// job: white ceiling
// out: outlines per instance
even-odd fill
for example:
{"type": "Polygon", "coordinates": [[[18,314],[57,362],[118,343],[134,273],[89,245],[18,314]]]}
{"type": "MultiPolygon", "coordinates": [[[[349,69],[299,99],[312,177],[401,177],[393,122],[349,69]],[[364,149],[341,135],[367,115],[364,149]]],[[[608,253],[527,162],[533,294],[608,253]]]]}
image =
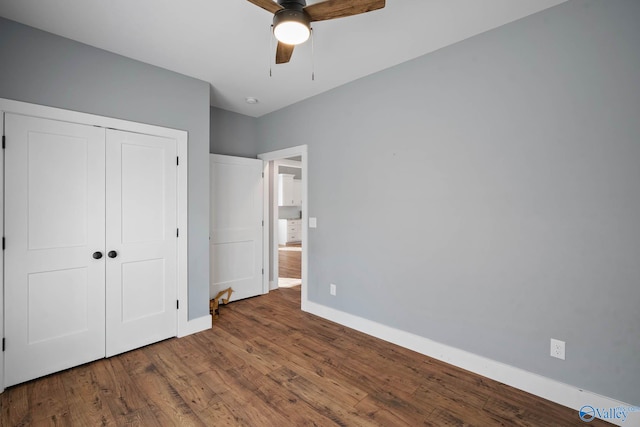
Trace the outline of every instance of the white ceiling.
{"type": "Polygon", "coordinates": [[[384,9],[352,17],[314,23],[314,48],[315,80],[311,81],[312,69],[311,42],[297,47],[289,64],[273,65],[275,45],[271,46],[270,26],[273,15],[244,0],[0,0],[0,16],[109,51],[209,82],[211,86],[211,105],[255,117],[266,114],[346,83],[414,58],[561,3],[567,0],[388,0],[384,9]],[[245,102],[246,97],[258,98],[259,104],[250,105],[245,102]]]}

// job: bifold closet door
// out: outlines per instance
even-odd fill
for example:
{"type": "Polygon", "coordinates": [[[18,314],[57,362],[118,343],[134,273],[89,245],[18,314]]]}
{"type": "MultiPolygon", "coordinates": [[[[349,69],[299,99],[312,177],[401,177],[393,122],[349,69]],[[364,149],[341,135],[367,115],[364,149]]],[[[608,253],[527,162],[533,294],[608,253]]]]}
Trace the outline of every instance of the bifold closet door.
{"type": "Polygon", "coordinates": [[[107,129],[106,160],[106,213],[106,270],[107,283],[106,292],[106,353],[107,357],[171,337],[177,334],[176,260],[177,226],[176,201],[176,141],[172,139],[107,129]]]}
{"type": "Polygon", "coordinates": [[[105,130],[101,128],[11,114],[5,114],[6,149],[5,154],[5,235],[6,239],[5,262],[5,385],[8,386],[104,357],[105,349],[105,130]]]}

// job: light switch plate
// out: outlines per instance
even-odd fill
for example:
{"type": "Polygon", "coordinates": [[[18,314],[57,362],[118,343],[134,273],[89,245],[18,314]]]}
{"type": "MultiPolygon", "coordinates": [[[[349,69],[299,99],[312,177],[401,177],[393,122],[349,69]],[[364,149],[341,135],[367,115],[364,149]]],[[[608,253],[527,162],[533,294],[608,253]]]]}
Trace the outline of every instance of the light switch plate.
{"type": "Polygon", "coordinates": [[[316,228],[317,226],[317,218],[315,217],[310,217],[309,220],[309,228],[316,228]]]}

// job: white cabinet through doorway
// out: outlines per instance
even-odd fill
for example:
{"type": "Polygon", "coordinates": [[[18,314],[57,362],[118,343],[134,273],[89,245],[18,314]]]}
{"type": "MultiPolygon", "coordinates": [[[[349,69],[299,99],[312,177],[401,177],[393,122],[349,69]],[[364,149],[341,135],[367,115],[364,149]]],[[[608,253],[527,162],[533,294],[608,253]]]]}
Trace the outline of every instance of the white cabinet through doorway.
{"type": "Polygon", "coordinates": [[[5,132],[7,139],[5,154],[5,233],[7,245],[5,252],[5,386],[12,385],[100,358],[113,355],[177,335],[176,289],[177,239],[176,139],[167,138],[13,114],[5,114],[5,132]]]}
{"type": "Polygon", "coordinates": [[[294,178],[294,174],[278,174],[278,206],[302,206],[302,192],[301,181],[294,178]]]}
{"type": "Polygon", "coordinates": [[[298,243],[302,241],[302,219],[278,219],[278,244],[298,243]]]}
{"type": "Polygon", "coordinates": [[[293,205],[296,206],[302,206],[302,189],[301,180],[293,178],[293,182],[292,189],[292,193],[293,205]]]}

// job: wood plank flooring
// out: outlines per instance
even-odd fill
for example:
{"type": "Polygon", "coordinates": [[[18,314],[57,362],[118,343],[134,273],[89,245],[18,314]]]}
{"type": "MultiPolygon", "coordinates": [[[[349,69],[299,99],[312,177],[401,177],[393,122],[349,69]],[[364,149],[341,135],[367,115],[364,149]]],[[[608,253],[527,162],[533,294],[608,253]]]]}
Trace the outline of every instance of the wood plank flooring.
{"type": "Polygon", "coordinates": [[[301,244],[287,244],[289,245],[279,247],[278,254],[278,264],[279,286],[291,287],[293,285],[301,285],[301,259],[302,249],[301,244]]]}
{"type": "MultiPolygon", "coordinates": [[[[179,339],[172,339],[107,359],[101,360],[10,388],[0,395],[0,426],[52,425],[56,426],[302,426],[584,426],[575,411],[330,322],[300,311],[300,287],[280,289],[266,295],[221,306],[221,314],[213,329],[179,339]]],[[[595,419],[588,426],[610,425],[595,419]]]]}

